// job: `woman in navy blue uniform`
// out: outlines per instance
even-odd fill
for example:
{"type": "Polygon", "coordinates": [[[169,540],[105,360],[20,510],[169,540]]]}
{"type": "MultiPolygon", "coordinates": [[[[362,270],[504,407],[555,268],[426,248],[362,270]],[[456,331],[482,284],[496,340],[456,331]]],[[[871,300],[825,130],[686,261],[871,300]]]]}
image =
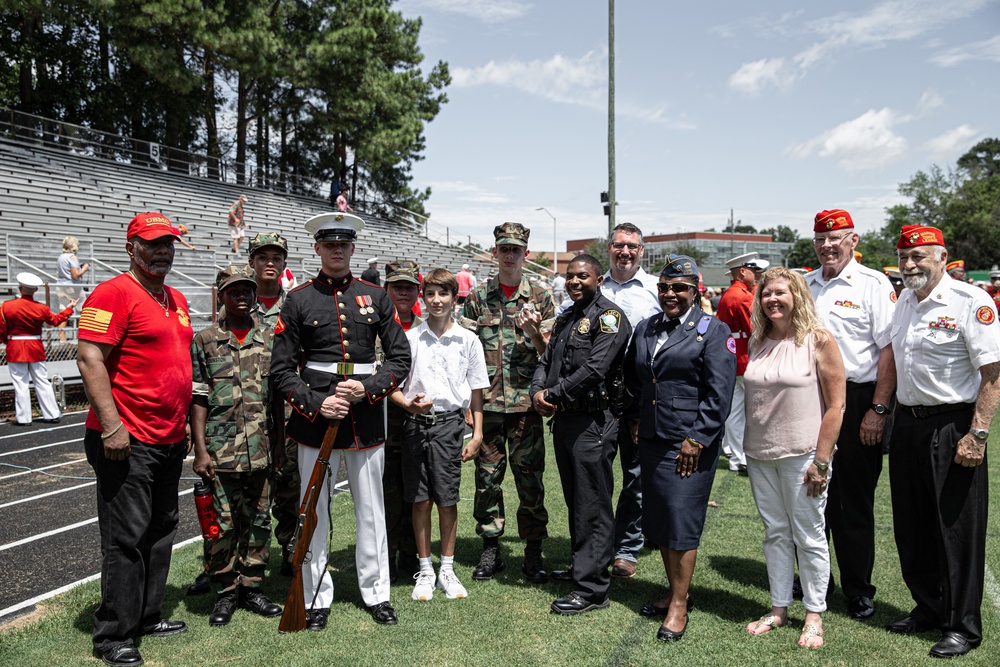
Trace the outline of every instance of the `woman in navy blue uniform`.
{"type": "Polygon", "coordinates": [[[624,366],[626,388],[633,400],[626,416],[638,445],[643,493],[643,531],[647,538],[659,546],[671,588],[666,596],[641,608],[640,615],[666,617],[656,636],[666,642],[681,640],[686,629],[691,605],[689,590],[715,472],[725,421],[729,415],[736,372],[735,343],[727,326],[701,310],[697,303],[698,267],[689,256],[671,255],[658,280],[658,297],[663,312],[639,323],[627,351],[624,366]]]}

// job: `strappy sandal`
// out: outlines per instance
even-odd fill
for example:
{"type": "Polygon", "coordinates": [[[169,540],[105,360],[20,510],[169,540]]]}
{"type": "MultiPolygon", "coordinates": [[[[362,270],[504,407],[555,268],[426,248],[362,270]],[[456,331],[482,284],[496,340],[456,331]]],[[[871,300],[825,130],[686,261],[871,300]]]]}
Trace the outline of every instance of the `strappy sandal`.
{"type": "Polygon", "coordinates": [[[822,629],[818,628],[812,623],[808,623],[804,625],[802,634],[800,636],[799,645],[810,649],[823,647],[823,633],[822,629]],[[820,644],[816,645],[810,645],[810,641],[815,638],[820,638],[820,644]]]}
{"type": "Polygon", "coordinates": [[[751,632],[748,627],[747,632],[755,636],[765,634],[772,629],[778,628],[790,625],[790,622],[786,619],[785,623],[781,623],[779,617],[773,614],[765,614],[753,623],[757,624],[757,630],[759,630],[763,627],[769,628],[762,632],[751,632]]]}

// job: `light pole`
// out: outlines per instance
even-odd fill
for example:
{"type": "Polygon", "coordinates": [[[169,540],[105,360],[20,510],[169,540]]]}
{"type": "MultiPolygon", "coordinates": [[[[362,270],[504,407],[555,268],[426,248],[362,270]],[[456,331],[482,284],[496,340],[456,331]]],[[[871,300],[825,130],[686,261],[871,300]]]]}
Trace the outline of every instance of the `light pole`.
{"type": "Polygon", "coordinates": [[[554,251],[552,261],[552,271],[554,276],[557,275],[557,261],[558,254],[556,235],[556,217],[552,214],[544,207],[540,207],[535,210],[538,211],[544,211],[553,219],[553,249],[554,251]]]}

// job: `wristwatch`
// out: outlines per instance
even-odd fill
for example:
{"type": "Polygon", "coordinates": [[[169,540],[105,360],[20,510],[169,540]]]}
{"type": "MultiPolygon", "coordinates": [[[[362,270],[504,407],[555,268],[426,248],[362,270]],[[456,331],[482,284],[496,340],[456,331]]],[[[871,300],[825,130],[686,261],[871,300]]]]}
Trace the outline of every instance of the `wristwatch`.
{"type": "Polygon", "coordinates": [[[988,439],[989,434],[989,430],[980,429],[970,429],[970,434],[977,439],[984,441],[988,439]]]}
{"type": "Polygon", "coordinates": [[[822,463],[814,459],[813,462],[817,469],[824,477],[827,475],[829,468],[829,463],[822,463]]]}
{"type": "Polygon", "coordinates": [[[871,410],[875,412],[876,414],[881,415],[885,415],[889,413],[889,408],[882,404],[875,403],[871,405],[871,410]]]}

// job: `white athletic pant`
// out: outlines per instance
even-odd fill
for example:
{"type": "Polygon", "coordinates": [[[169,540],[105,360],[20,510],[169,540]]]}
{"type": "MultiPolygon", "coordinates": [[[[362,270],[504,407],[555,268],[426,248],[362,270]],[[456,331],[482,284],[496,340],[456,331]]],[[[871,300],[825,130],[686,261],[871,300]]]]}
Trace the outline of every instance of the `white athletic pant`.
{"type": "Polygon", "coordinates": [[[723,443],[723,450],[729,453],[729,468],[732,472],[737,470],[740,464],[746,465],[747,461],[745,456],[743,443],[746,420],[745,405],[745,388],[743,376],[737,376],[734,388],[731,410],[726,422],[723,443]]]}
{"type": "MultiPolygon", "coordinates": [[[[311,557],[302,567],[304,594],[307,609],[329,608],[333,600],[334,588],[331,575],[327,571],[327,551],[330,526],[329,499],[329,482],[339,469],[341,455],[346,463],[349,484],[354,504],[357,529],[356,546],[356,568],[359,587],[364,603],[369,606],[388,601],[390,596],[390,588],[382,477],[384,465],[384,448],[380,446],[364,450],[333,450],[330,459],[330,474],[324,481],[320,489],[317,505],[317,523],[310,546],[311,557]],[[313,602],[318,582],[319,591],[313,602]]],[[[298,467],[301,479],[299,499],[301,504],[320,449],[299,444],[298,449],[298,467]]]]}
{"type": "MultiPolygon", "coordinates": [[[[826,490],[818,497],[807,496],[807,485],[803,484],[806,472],[814,457],[814,451],[802,455],[774,460],[748,459],[748,472],[752,493],[765,528],[763,547],[770,586],[771,604],[776,607],[789,607],[793,601],[792,589],[797,550],[800,578],[803,590],[803,603],[807,611],[822,612],[826,610],[826,595],[830,574],[830,556],[825,531],[826,490]]],[[[833,473],[832,465],[829,474],[833,473]]]]}
{"type": "Polygon", "coordinates": [[[31,381],[34,385],[37,398],[44,419],[55,419],[61,416],[47,373],[47,367],[44,361],[36,362],[9,362],[8,366],[15,395],[15,418],[18,423],[27,424],[32,421],[31,406],[28,380],[30,376],[31,381]]]}

